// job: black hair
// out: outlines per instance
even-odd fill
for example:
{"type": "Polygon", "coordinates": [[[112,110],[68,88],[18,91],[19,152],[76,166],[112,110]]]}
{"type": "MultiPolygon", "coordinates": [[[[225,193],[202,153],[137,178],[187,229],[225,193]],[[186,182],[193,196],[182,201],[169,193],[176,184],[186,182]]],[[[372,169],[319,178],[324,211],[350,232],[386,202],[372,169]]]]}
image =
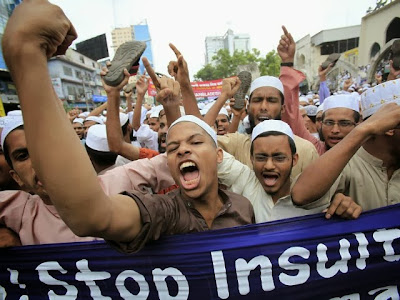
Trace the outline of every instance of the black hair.
{"type": "MultiPolygon", "coordinates": [[[[3,147],[3,151],[5,158],[6,162],[7,162],[11,169],[13,169],[12,161],[11,160],[8,146],[5,139],[3,147]]],[[[14,131],[17,130],[24,130],[24,125],[21,125],[19,126],[10,132],[9,133],[9,134],[14,131]]]]}
{"type": "MultiPolygon", "coordinates": [[[[360,121],[360,113],[356,111],[353,111],[353,114],[354,122],[357,123],[360,121]]],[[[323,112],[322,117],[322,122],[325,118],[325,112],[323,112]]]]}
{"type": "Polygon", "coordinates": [[[95,150],[89,147],[85,144],[85,147],[88,154],[91,160],[97,164],[101,166],[110,166],[114,164],[118,155],[117,153],[111,152],[104,152],[95,150]]]}
{"type": "MultiPolygon", "coordinates": [[[[297,151],[295,143],[290,137],[283,133],[278,131],[267,131],[269,132],[264,132],[256,137],[256,139],[262,137],[273,136],[277,136],[286,135],[288,139],[288,140],[292,155],[296,154],[297,151]]],[[[253,155],[253,141],[251,144],[250,150],[250,154],[253,155]]]]}

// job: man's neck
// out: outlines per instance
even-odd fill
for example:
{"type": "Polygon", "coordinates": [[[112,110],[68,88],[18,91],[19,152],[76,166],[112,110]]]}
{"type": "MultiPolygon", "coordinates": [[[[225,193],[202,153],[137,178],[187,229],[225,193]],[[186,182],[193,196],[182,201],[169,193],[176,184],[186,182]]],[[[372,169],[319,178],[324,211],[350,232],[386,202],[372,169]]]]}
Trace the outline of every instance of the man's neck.
{"type": "Polygon", "coordinates": [[[196,199],[189,199],[185,196],[183,197],[194,203],[195,209],[202,215],[206,222],[209,228],[211,228],[214,220],[221,209],[223,205],[223,202],[218,193],[218,184],[215,184],[207,191],[200,197],[196,199]]]}

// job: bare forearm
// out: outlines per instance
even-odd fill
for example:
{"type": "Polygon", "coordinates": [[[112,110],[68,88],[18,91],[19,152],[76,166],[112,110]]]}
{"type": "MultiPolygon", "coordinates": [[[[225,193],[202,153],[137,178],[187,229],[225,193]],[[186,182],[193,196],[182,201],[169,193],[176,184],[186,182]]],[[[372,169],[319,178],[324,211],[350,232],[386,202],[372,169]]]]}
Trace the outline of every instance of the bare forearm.
{"type": "Polygon", "coordinates": [[[197,101],[196,99],[192,88],[190,82],[186,82],[181,84],[181,91],[185,113],[185,114],[189,115],[193,115],[201,119],[202,119],[199,109],[197,105],[197,101]]]}
{"type": "Polygon", "coordinates": [[[126,103],[127,107],[126,109],[126,113],[133,111],[132,98],[131,96],[127,96],[126,99],[126,103]]]}
{"type": "Polygon", "coordinates": [[[204,120],[208,125],[213,126],[216,119],[219,113],[219,112],[225,103],[228,99],[228,97],[226,94],[222,93],[221,94],[216,101],[208,111],[204,117],[204,120]]]}
{"type": "Polygon", "coordinates": [[[230,124],[228,129],[228,133],[235,133],[238,129],[240,121],[240,117],[235,115],[234,115],[232,120],[230,124]]]}
{"type": "Polygon", "coordinates": [[[141,112],[144,96],[144,95],[138,93],[133,117],[132,124],[133,129],[136,131],[140,128],[141,124],[140,125],[141,116],[141,112]]]}
{"type": "Polygon", "coordinates": [[[108,106],[107,102],[106,102],[101,105],[97,107],[90,112],[89,116],[96,116],[100,115],[103,111],[107,109],[107,104],[108,106]]]}
{"type": "Polygon", "coordinates": [[[293,202],[299,205],[304,205],[322,197],[330,188],[340,174],[348,162],[364,142],[368,139],[369,135],[368,131],[360,125],[352,130],[343,140],[321,156],[305,169],[299,177],[292,190],[292,196],[293,202]]]}
{"type": "Polygon", "coordinates": [[[30,156],[35,170],[38,176],[43,183],[53,203],[62,217],[71,229],[75,230],[76,233],[84,235],[96,222],[92,222],[91,216],[96,215],[98,210],[106,214],[108,205],[105,195],[98,184],[96,174],[87,155],[71,125],[59,100],[55,98],[47,67],[47,58],[37,49],[30,49],[24,55],[14,56],[14,60],[10,63],[12,76],[16,84],[22,109],[24,116],[26,137],[30,156]],[[85,189],[77,189],[83,182],[85,183],[85,189]],[[96,207],[96,214],[87,214],[88,210],[92,212],[96,207]],[[35,62],[32,64],[26,65],[26,61],[35,62]],[[87,226],[81,228],[81,221],[87,226]],[[42,122],[37,122],[38,118],[42,122]]]}
{"type": "Polygon", "coordinates": [[[164,106],[164,108],[167,120],[168,126],[172,126],[170,125],[176,120],[181,117],[180,109],[179,106],[170,107],[164,106]]]}

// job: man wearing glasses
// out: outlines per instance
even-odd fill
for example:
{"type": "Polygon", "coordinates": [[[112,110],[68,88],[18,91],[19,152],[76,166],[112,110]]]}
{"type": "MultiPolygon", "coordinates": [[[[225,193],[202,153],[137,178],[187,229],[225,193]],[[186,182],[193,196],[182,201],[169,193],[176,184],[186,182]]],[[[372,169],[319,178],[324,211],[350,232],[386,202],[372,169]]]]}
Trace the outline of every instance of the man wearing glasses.
{"type": "Polygon", "coordinates": [[[326,208],[326,218],[330,218],[331,215],[336,214],[346,218],[357,218],[361,212],[361,207],[349,198],[340,193],[333,196],[327,195],[302,207],[294,206],[290,195],[291,185],[290,175],[293,167],[297,164],[299,156],[297,152],[293,132],[285,122],[278,120],[266,120],[256,125],[252,133],[251,140],[250,153],[253,169],[241,163],[228,153],[224,152],[223,160],[218,167],[218,178],[220,183],[227,186],[229,190],[242,195],[251,201],[253,206],[257,223],[323,212],[326,208]]]}

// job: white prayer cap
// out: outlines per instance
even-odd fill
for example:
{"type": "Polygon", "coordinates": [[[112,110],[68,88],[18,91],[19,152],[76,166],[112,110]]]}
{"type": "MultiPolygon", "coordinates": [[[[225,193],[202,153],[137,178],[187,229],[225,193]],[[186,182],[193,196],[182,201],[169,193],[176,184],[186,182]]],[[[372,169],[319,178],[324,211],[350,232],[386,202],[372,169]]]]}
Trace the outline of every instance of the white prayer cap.
{"type": "Polygon", "coordinates": [[[300,96],[299,98],[299,102],[302,102],[303,101],[308,103],[308,98],[305,96],[300,96]]]}
{"type": "Polygon", "coordinates": [[[199,103],[197,104],[199,109],[201,110],[204,109],[205,105],[205,104],[201,102],[202,103],[199,103]]]}
{"type": "Polygon", "coordinates": [[[129,119],[129,118],[128,114],[120,112],[119,115],[120,123],[121,127],[125,125],[129,119]]]}
{"type": "Polygon", "coordinates": [[[89,112],[83,112],[79,114],[78,117],[83,118],[89,117],[87,116],[91,113],[89,112]]]}
{"type": "Polygon", "coordinates": [[[307,105],[309,106],[305,106],[305,109],[308,116],[316,116],[318,108],[317,106],[313,105],[307,105]]]}
{"type": "Polygon", "coordinates": [[[216,146],[218,146],[217,140],[217,136],[214,130],[206,123],[202,120],[192,115],[186,115],[181,117],[172,123],[168,130],[167,137],[168,140],[168,135],[172,127],[179,123],[184,122],[190,122],[195,124],[202,128],[203,130],[207,132],[207,133],[214,141],[216,146]]]}
{"type": "Polygon", "coordinates": [[[261,76],[253,81],[251,84],[249,94],[251,95],[255,89],[262,87],[273,87],[277,89],[283,94],[284,92],[283,84],[282,83],[279,79],[279,78],[271,76],[261,76]]]}
{"type": "Polygon", "coordinates": [[[108,144],[107,136],[106,127],[105,125],[97,124],[90,127],[87,133],[86,140],[86,145],[91,149],[103,152],[110,152],[108,144]]]}
{"type": "Polygon", "coordinates": [[[289,125],[286,123],[280,120],[265,120],[254,127],[252,134],[251,141],[253,142],[257,137],[263,133],[273,131],[280,132],[288,136],[294,141],[294,136],[292,131],[289,125]]]}
{"type": "Polygon", "coordinates": [[[185,116],[185,111],[183,106],[180,106],[180,110],[181,116],[185,116]]]}
{"type": "Polygon", "coordinates": [[[7,114],[8,117],[22,117],[22,111],[20,110],[12,110],[14,111],[9,111],[7,114]]]}
{"type": "Polygon", "coordinates": [[[219,114],[222,114],[227,116],[228,118],[229,116],[227,109],[224,107],[223,106],[219,112],[219,114]]]}
{"type": "Polygon", "coordinates": [[[104,124],[104,122],[102,118],[95,116],[91,116],[87,117],[84,121],[84,122],[89,121],[93,121],[99,124],[104,124]]]}
{"type": "Polygon", "coordinates": [[[84,119],[80,118],[75,118],[73,121],[73,123],[79,123],[83,125],[84,119]]]}
{"type": "Polygon", "coordinates": [[[200,109],[200,114],[203,116],[205,116],[208,111],[207,109],[202,109],[201,111],[200,109]]]}
{"type": "Polygon", "coordinates": [[[317,115],[320,111],[324,111],[324,102],[323,104],[319,105],[317,109],[317,115]]]}
{"type": "Polygon", "coordinates": [[[357,100],[353,95],[349,94],[342,94],[338,95],[335,95],[327,97],[324,101],[324,112],[325,112],[330,109],[335,108],[346,108],[354,110],[354,111],[359,112],[359,105],[357,100]]]}
{"type": "Polygon", "coordinates": [[[1,133],[1,146],[4,150],[4,143],[7,136],[14,130],[20,126],[24,124],[23,121],[22,117],[12,118],[7,120],[3,129],[1,133]]]}
{"type": "Polygon", "coordinates": [[[160,111],[159,110],[156,110],[152,111],[152,112],[149,117],[150,118],[159,118],[159,115],[160,111]]]}
{"type": "Polygon", "coordinates": [[[380,84],[374,87],[369,89],[361,94],[361,110],[363,118],[366,118],[372,115],[384,104],[394,102],[400,105],[400,78],[395,80],[389,81],[380,84]]]}

